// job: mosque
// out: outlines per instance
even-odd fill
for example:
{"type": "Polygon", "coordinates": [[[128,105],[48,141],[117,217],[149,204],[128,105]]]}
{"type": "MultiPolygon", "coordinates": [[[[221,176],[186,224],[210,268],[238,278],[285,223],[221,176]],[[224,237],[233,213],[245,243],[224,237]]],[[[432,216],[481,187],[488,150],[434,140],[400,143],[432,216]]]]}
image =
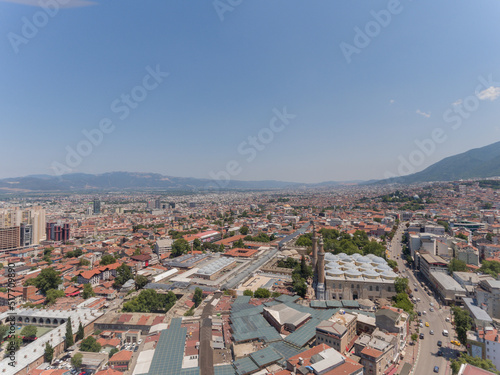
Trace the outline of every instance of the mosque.
{"type": "Polygon", "coordinates": [[[345,300],[368,299],[372,301],[381,298],[390,299],[396,294],[394,282],[398,276],[387,263],[386,260],[373,254],[362,255],[357,253],[350,255],[344,253],[336,254],[324,252],[323,238],[317,235],[315,223],[311,221],[312,227],[312,253],[310,258],[314,272],[313,286],[317,300],[345,300]]]}

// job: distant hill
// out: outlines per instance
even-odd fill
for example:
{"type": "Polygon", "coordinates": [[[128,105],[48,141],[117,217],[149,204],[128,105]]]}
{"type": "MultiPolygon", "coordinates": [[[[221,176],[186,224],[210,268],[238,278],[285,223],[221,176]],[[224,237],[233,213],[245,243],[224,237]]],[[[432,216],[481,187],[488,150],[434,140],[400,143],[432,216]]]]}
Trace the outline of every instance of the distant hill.
{"type": "Polygon", "coordinates": [[[410,175],[377,181],[376,183],[395,183],[408,184],[420,182],[443,181],[452,181],[464,179],[484,178],[500,176],[500,141],[484,147],[473,149],[463,153],[448,157],[430,166],[422,171],[410,175]]]}
{"type": "Polygon", "coordinates": [[[56,192],[81,191],[124,190],[167,190],[202,191],[216,189],[224,190],[229,189],[258,190],[333,186],[345,184],[353,184],[357,182],[339,182],[331,181],[319,184],[308,184],[270,180],[256,181],[250,181],[232,180],[227,182],[208,179],[188,178],[167,176],[155,173],[111,172],[97,175],[78,173],[63,175],[59,177],[47,175],[34,175],[16,178],[9,178],[0,180],[0,191],[52,191],[56,192]]]}

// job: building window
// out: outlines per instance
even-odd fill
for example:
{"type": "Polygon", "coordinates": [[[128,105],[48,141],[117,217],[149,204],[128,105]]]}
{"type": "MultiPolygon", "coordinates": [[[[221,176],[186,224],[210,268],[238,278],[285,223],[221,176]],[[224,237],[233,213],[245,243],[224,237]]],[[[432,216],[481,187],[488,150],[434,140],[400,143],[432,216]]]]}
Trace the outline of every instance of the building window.
{"type": "Polygon", "coordinates": [[[373,287],[371,284],[369,287],[369,291],[373,291],[373,287]]]}
{"type": "Polygon", "coordinates": [[[392,291],[390,286],[388,286],[388,292],[391,292],[392,291]]]}
{"type": "Polygon", "coordinates": [[[379,286],[376,286],[376,291],[379,291],[379,286]]]}
{"type": "Polygon", "coordinates": [[[351,289],[354,289],[354,284],[351,284],[351,289]]]}

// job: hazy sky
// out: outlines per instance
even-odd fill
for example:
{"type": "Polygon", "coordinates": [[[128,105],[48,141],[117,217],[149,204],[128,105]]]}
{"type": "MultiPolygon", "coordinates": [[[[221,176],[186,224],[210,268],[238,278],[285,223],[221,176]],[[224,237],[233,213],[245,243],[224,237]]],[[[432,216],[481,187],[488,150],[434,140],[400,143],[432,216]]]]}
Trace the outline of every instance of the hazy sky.
{"type": "Polygon", "coordinates": [[[205,0],[193,1],[111,0],[94,1],[74,0],[0,0],[0,92],[1,160],[0,177],[76,172],[141,171],[177,176],[210,178],[227,170],[237,180],[269,179],[310,182],[333,180],[372,179],[419,170],[445,157],[495,142],[500,137],[500,47],[500,1],[379,1],[205,0]],[[425,140],[426,156],[414,142],[425,140]],[[94,136],[92,145],[82,131],[86,130],[94,136]]]}

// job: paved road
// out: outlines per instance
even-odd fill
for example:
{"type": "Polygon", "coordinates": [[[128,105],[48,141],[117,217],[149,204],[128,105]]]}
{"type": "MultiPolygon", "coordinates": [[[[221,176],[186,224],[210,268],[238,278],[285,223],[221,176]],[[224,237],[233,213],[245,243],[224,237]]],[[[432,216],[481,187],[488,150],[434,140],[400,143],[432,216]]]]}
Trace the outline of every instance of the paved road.
{"type": "Polygon", "coordinates": [[[217,291],[210,300],[205,306],[201,315],[200,338],[199,363],[200,375],[214,375],[214,369],[213,350],[211,345],[212,337],[212,324],[213,306],[211,302],[221,297],[222,293],[217,291]]]}
{"type": "Polygon", "coordinates": [[[434,366],[439,366],[439,374],[446,374],[450,372],[448,366],[447,360],[456,356],[456,350],[450,342],[455,338],[454,331],[451,324],[445,321],[446,317],[450,317],[450,308],[441,306],[439,302],[434,298],[434,294],[430,296],[424,291],[422,286],[412,270],[407,267],[405,263],[401,258],[402,251],[401,238],[405,228],[405,224],[401,224],[389,246],[390,258],[397,260],[399,270],[403,273],[403,277],[409,278],[409,285],[414,296],[420,298],[420,302],[416,303],[416,311],[426,311],[426,315],[418,318],[423,320],[424,326],[419,332],[424,333],[424,339],[420,341],[419,354],[412,373],[416,375],[425,374],[433,374],[434,366]],[[444,355],[443,357],[436,356],[439,349],[436,343],[440,340],[443,344],[442,348],[444,355]],[[446,337],[441,334],[444,329],[448,330],[450,336],[446,337]],[[430,312],[430,303],[434,303],[434,312],[430,312]],[[425,327],[425,322],[429,322],[429,327],[425,327]],[[434,335],[429,334],[432,329],[434,331],[434,335]]]}

